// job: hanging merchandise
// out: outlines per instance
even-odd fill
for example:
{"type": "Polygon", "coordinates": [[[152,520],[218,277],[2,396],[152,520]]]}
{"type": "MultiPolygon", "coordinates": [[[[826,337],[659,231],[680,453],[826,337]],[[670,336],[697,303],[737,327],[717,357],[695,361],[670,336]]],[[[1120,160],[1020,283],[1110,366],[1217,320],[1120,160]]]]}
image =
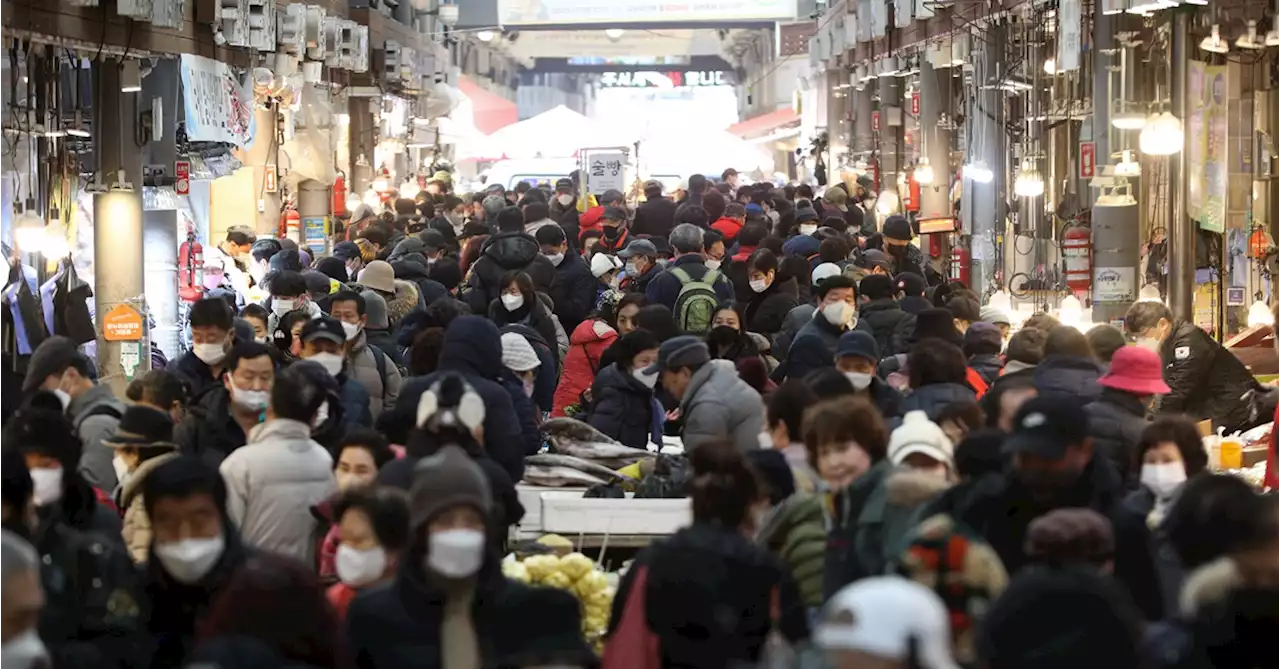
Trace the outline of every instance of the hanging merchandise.
{"type": "Polygon", "coordinates": [[[3,312],[4,320],[4,332],[14,334],[13,348],[5,341],[5,351],[28,357],[49,335],[41,314],[41,304],[36,292],[36,271],[22,263],[16,255],[10,260],[11,268],[5,287],[0,292],[6,307],[3,312]]]}
{"type": "Polygon", "coordinates": [[[1091,230],[1089,226],[1081,224],[1074,224],[1067,227],[1064,232],[1061,251],[1065,270],[1065,277],[1068,288],[1074,292],[1085,292],[1091,290],[1092,278],[1092,251],[1091,230]]]}
{"type": "Polygon", "coordinates": [[[204,293],[203,278],[203,249],[195,234],[193,226],[188,225],[187,239],[179,248],[178,276],[179,282],[179,295],[182,300],[188,302],[194,302],[201,299],[204,293]]]}
{"type": "Polygon", "coordinates": [[[93,320],[87,303],[94,295],[92,288],[79,276],[69,255],[60,261],[58,273],[55,277],[55,286],[52,298],[52,309],[54,313],[52,333],[70,338],[75,344],[81,344],[95,340],[96,336],[93,320]]]}

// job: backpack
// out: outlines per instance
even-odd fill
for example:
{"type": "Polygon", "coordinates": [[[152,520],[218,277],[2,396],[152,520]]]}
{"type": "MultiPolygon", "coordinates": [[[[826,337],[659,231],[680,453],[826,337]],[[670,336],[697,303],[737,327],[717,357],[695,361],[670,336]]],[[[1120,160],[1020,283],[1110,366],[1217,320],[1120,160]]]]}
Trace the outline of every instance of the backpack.
{"type": "Polygon", "coordinates": [[[109,416],[119,421],[123,416],[122,411],[110,404],[97,404],[75,421],[74,428],[77,434],[82,423],[89,418],[95,416],[109,416]]]}
{"type": "Polygon", "coordinates": [[[701,279],[694,280],[683,268],[671,268],[671,273],[681,282],[681,288],[676,300],[673,312],[677,326],[684,332],[690,334],[702,335],[710,331],[715,312],[720,301],[713,287],[719,276],[719,270],[708,270],[701,279]]]}

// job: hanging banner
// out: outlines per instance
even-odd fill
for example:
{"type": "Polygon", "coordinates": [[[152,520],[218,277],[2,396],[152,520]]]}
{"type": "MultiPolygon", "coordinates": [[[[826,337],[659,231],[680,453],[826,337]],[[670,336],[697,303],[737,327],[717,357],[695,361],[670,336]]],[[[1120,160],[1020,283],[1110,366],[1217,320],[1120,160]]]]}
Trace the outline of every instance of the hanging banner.
{"type": "Polygon", "coordinates": [[[196,55],[182,54],[180,68],[187,138],[191,141],[223,142],[246,148],[252,145],[254,130],[253,97],[252,90],[239,78],[234,70],[224,63],[196,55]]]}
{"type": "Polygon", "coordinates": [[[627,159],[626,153],[620,151],[596,151],[587,154],[586,162],[588,167],[587,180],[588,192],[594,194],[600,194],[608,190],[626,191],[626,175],[625,170],[627,159]]]}
{"type": "Polygon", "coordinates": [[[1193,60],[1188,63],[1187,80],[1188,116],[1185,120],[1187,143],[1184,147],[1184,158],[1189,171],[1186,204],[1186,215],[1198,221],[1202,220],[1205,196],[1203,175],[1205,171],[1206,147],[1204,104],[1206,77],[1206,63],[1193,60]]]}
{"type": "Polygon", "coordinates": [[[1228,70],[1226,66],[1205,67],[1204,130],[1205,139],[1203,181],[1203,204],[1199,221],[1202,229],[1218,233],[1224,232],[1227,198],[1228,156],[1228,103],[1227,98],[1228,70]]]}
{"type": "Polygon", "coordinates": [[[1061,72],[1079,70],[1082,46],[1081,41],[1081,5],[1080,0],[1060,0],[1057,19],[1058,31],[1056,62],[1056,71],[1061,72]]]}

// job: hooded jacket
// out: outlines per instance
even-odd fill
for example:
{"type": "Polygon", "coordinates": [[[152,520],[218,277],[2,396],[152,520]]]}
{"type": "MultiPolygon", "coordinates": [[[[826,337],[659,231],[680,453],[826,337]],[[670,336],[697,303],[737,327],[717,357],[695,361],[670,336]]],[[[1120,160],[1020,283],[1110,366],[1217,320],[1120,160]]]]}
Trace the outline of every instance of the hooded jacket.
{"type": "Polygon", "coordinates": [[[523,480],[523,455],[541,443],[540,435],[523,433],[517,422],[512,420],[514,409],[511,396],[499,381],[503,372],[500,334],[493,323],[480,316],[462,316],[453,320],[445,331],[437,372],[421,377],[411,377],[403,385],[391,419],[403,426],[415,425],[420,396],[446,372],[459,373],[484,401],[485,415],[483,424],[485,452],[507,471],[513,481],[523,480]]]}
{"type": "Polygon", "coordinates": [[[570,249],[556,268],[557,279],[551,295],[554,305],[554,312],[565,329],[571,332],[588,316],[594,305],[597,281],[587,264],[578,253],[570,249]]]}
{"type": "Polygon", "coordinates": [[[556,389],[551,417],[562,417],[566,415],[565,409],[571,405],[579,404],[582,392],[590,388],[601,365],[601,358],[605,351],[618,337],[618,333],[602,320],[589,319],[582,322],[571,334],[569,351],[565,358],[562,374],[556,389]]]}
{"type": "Polygon", "coordinates": [[[755,449],[758,444],[758,436],[763,428],[763,404],[759,394],[739,377],[735,363],[725,360],[711,360],[693,373],[681,402],[681,416],[683,420],[682,438],[685,449],[690,451],[703,442],[719,439],[730,439],[742,449],[755,449]]]}
{"type": "Polygon", "coordinates": [[[881,358],[905,352],[902,334],[907,329],[904,323],[911,320],[911,315],[902,310],[897,301],[887,297],[868,301],[859,307],[859,323],[866,323],[876,341],[881,358]]]}
{"type": "Polygon", "coordinates": [[[471,267],[464,298],[476,314],[488,313],[490,303],[499,298],[504,286],[500,285],[501,278],[507,271],[518,270],[527,273],[532,279],[535,289],[539,292],[550,293],[556,287],[556,268],[540,252],[540,247],[535,238],[522,232],[503,232],[492,236],[484,243],[480,256],[471,267]]]}
{"type": "Polygon", "coordinates": [[[1052,395],[1085,403],[1097,400],[1103,387],[1096,383],[1103,373],[1095,360],[1081,357],[1052,355],[1045,358],[1037,365],[1033,382],[1040,395],[1052,395]]]}
{"type": "Polygon", "coordinates": [[[395,406],[402,381],[400,371],[392,359],[384,352],[370,347],[366,332],[360,331],[347,355],[347,372],[349,379],[358,382],[367,391],[369,398],[368,405],[371,417],[375,422],[384,409],[395,406]],[[384,358],[380,365],[376,358],[380,356],[384,358]],[[384,371],[386,377],[379,373],[379,368],[384,371]]]}
{"type": "Polygon", "coordinates": [[[114,394],[110,386],[103,384],[96,384],[68,403],[66,412],[81,440],[83,448],[78,468],[81,474],[90,485],[109,492],[115,489],[117,481],[113,465],[114,449],[103,444],[103,439],[115,430],[126,407],[114,394]]]}
{"type": "Polygon", "coordinates": [[[693,667],[715,669],[758,664],[770,630],[776,628],[792,645],[809,637],[805,605],[789,571],[778,559],[735,529],[698,521],[642,552],[619,584],[610,619],[610,634],[616,628],[632,592],[637,572],[646,567],[645,616],[648,627],[657,637],[663,667],[693,667]],[[778,601],[776,622],[770,618],[775,592],[778,601]]]}
{"type": "Polygon", "coordinates": [[[145,508],[141,490],[143,482],[156,467],[179,456],[177,452],[170,452],[149,459],[141,463],[125,480],[121,490],[119,507],[124,510],[123,519],[123,539],[134,562],[145,563],[150,548],[152,533],[150,520],[145,508]]]}
{"type": "Polygon", "coordinates": [[[674,226],[675,215],[678,205],[668,198],[661,197],[653,199],[649,199],[637,206],[635,215],[631,227],[636,235],[647,235],[655,237],[667,238],[674,226]]]}
{"type": "Polygon", "coordinates": [[[971,357],[968,362],[968,367],[977,372],[988,385],[988,389],[1001,376],[1004,366],[1004,362],[999,355],[993,354],[979,354],[971,357]]]}
{"type": "Polygon", "coordinates": [[[779,503],[771,512],[757,533],[757,541],[771,551],[790,569],[792,577],[796,580],[804,605],[815,610],[823,604],[822,584],[826,539],[826,526],[822,495],[793,494],[779,503]]]}
{"type": "Polygon", "coordinates": [[[1194,421],[1212,419],[1215,425],[1225,426],[1228,432],[1253,426],[1258,418],[1254,401],[1257,383],[1246,367],[1232,352],[1216,342],[1203,330],[1192,323],[1179,321],[1175,325],[1159,350],[1164,369],[1164,379],[1171,391],[1162,397],[1156,410],[1157,414],[1184,414],[1194,421]]]}
{"type": "Polygon", "coordinates": [[[224,387],[207,393],[196,405],[189,407],[187,414],[174,430],[174,440],[183,454],[196,456],[213,466],[219,466],[228,455],[246,443],[246,436],[239,424],[233,419],[229,392],[224,387]]]}
{"type": "Polygon", "coordinates": [[[310,507],[327,499],[337,492],[332,457],[322,446],[311,439],[311,427],[303,422],[285,419],[272,419],[250,430],[248,445],[226,457],[219,469],[227,484],[227,515],[239,530],[245,542],[272,553],[295,559],[305,564],[315,564],[315,520],[309,512],[310,507]]]}
{"type": "Polygon", "coordinates": [[[615,362],[601,370],[591,388],[592,401],[586,422],[607,435],[630,447],[644,449],[652,439],[654,416],[653,391],[629,373],[624,371],[615,362]]]}
{"type": "Polygon", "coordinates": [[[1098,399],[1088,404],[1084,408],[1089,418],[1089,434],[1094,440],[1095,451],[1110,459],[1121,477],[1130,487],[1137,482],[1137,471],[1134,464],[1141,435],[1147,424],[1146,407],[1141,398],[1119,390],[1103,387],[1098,399]]]}
{"type": "Polygon", "coordinates": [[[390,329],[395,330],[407,314],[418,308],[425,308],[423,298],[416,285],[412,282],[400,279],[395,279],[393,284],[396,291],[391,295],[379,292],[387,304],[387,316],[390,329]]]}
{"type": "Polygon", "coordinates": [[[800,302],[797,283],[794,277],[784,277],[776,275],[775,281],[762,292],[753,294],[744,311],[746,330],[764,335],[772,340],[772,337],[782,330],[787,316],[800,302]]]}

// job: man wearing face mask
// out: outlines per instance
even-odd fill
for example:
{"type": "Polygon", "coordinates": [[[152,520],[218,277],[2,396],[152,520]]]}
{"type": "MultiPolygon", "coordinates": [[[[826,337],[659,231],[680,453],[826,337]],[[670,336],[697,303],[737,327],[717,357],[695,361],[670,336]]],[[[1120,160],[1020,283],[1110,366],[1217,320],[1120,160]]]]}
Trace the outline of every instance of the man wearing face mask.
{"type": "Polygon", "coordinates": [[[856,317],[856,283],[852,278],[838,274],[824,279],[813,289],[819,303],[812,317],[797,333],[790,346],[783,364],[778,367],[773,376],[775,382],[787,378],[801,379],[814,369],[833,366],[838,340],[844,332],[855,329],[869,331],[869,327],[856,317]]]}
{"type": "Polygon", "coordinates": [[[664,341],[658,349],[657,360],[643,371],[645,375],[660,374],[659,379],[665,389],[674,397],[680,399],[680,414],[683,421],[682,438],[687,452],[706,442],[729,439],[742,450],[752,450],[759,447],[758,435],[763,429],[762,405],[759,394],[740,378],[734,362],[729,360],[712,360],[707,344],[695,336],[683,335],[664,341]]]}
{"type": "Polygon", "coordinates": [[[543,256],[555,266],[557,278],[551,296],[554,306],[554,312],[567,332],[571,332],[584,320],[593,308],[596,294],[596,280],[589,267],[579,254],[572,252],[565,232],[559,225],[550,225],[539,228],[535,236],[543,256]]]}
{"type": "Polygon", "coordinates": [[[384,408],[394,406],[399,394],[402,378],[399,370],[386,353],[368,343],[365,332],[368,320],[365,299],[361,294],[351,291],[340,291],[331,298],[330,315],[341,323],[346,339],[344,346],[347,368],[354,379],[363,386],[370,398],[369,410],[375,422],[384,408]]]}
{"type": "Polygon", "coordinates": [[[914,233],[910,222],[904,216],[894,215],[886,219],[883,227],[884,249],[891,258],[893,268],[892,272],[895,276],[903,272],[908,272],[925,276],[925,259],[920,249],[911,243],[914,233]]]}
{"type": "Polygon", "coordinates": [[[233,347],[227,356],[225,373],[219,387],[207,392],[199,402],[191,406],[185,418],[174,428],[174,440],[183,454],[196,456],[214,466],[220,464],[226,456],[246,443],[246,435],[261,421],[275,374],[275,364],[270,351],[266,346],[255,342],[243,342],[233,347]]]}
{"type": "Polygon", "coordinates": [[[633,239],[617,256],[625,262],[626,277],[621,286],[624,292],[645,294],[649,285],[661,272],[662,268],[658,263],[658,251],[656,245],[648,239],[633,239]]]}
{"type": "Polygon", "coordinates": [[[499,297],[506,286],[501,281],[503,275],[512,270],[522,271],[530,276],[537,291],[550,294],[554,291],[557,278],[556,267],[540,253],[540,245],[536,238],[524,232],[524,213],[516,207],[507,207],[496,216],[496,225],[498,232],[485,241],[479,258],[471,265],[466,285],[463,291],[463,298],[471,307],[473,313],[487,313],[490,304],[499,297]]]}
{"type": "Polygon", "coordinates": [[[1215,427],[1224,427],[1228,433],[1252,427],[1267,416],[1258,414],[1257,397],[1262,390],[1244,364],[1230,351],[1217,342],[1206,332],[1191,322],[1176,320],[1167,306],[1159,302],[1136,302],[1125,315],[1125,330],[1139,345],[1158,354],[1163,364],[1163,376],[1170,389],[1160,400],[1154,411],[1161,415],[1183,414],[1195,421],[1211,419],[1215,427]]]}
{"type": "Polygon", "coordinates": [[[110,386],[96,383],[92,364],[88,358],[79,352],[72,340],[62,336],[54,336],[45,340],[35,350],[28,362],[27,375],[22,387],[23,397],[30,397],[36,390],[47,390],[55,395],[84,447],[76,462],[71,463],[70,469],[77,469],[91,486],[108,492],[114,490],[117,483],[115,472],[111,464],[112,450],[103,444],[103,438],[116,428],[125,406],[114,394],[110,386]]]}
{"type": "Polygon", "coordinates": [[[35,669],[51,666],[49,652],[40,638],[37,626],[45,602],[40,580],[41,565],[39,556],[31,545],[14,533],[4,530],[0,535],[0,554],[3,566],[0,612],[3,616],[0,631],[0,664],[7,668],[20,669],[35,669]]]}
{"type": "MultiPolygon", "coordinates": [[[[330,316],[322,316],[307,321],[300,334],[302,344],[301,359],[320,365],[326,373],[337,381],[338,393],[342,407],[342,421],[349,426],[372,427],[371,397],[362,384],[351,376],[352,368],[347,362],[346,352],[347,338],[342,322],[330,316]]],[[[321,415],[313,425],[323,425],[328,417],[326,405],[322,405],[321,415]]]]}
{"type": "Polygon", "coordinates": [[[981,479],[959,495],[945,495],[926,506],[920,518],[946,512],[981,535],[997,553],[1011,575],[1029,563],[1023,549],[1030,522],[1051,510],[1070,507],[1088,508],[1111,519],[1116,541],[1113,571],[1118,582],[1127,587],[1134,601],[1152,621],[1160,617],[1163,607],[1145,520],[1123,506],[1124,484],[1108,458],[1097,453],[1089,435],[1089,416],[1079,404],[1048,397],[1036,397],[1025,402],[1014,417],[1014,428],[1004,445],[1004,452],[1010,456],[1011,467],[1006,473],[981,479]]]}
{"type": "Polygon", "coordinates": [[[173,363],[172,370],[181,376],[190,389],[192,401],[198,402],[205,393],[220,385],[226,355],[235,342],[234,329],[234,314],[226,301],[219,298],[207,298],[192,304],[188,319],[192,334],[193,348],[173,363]]]}
{"type": "Polygon", "coordinates": [[[808,236],[814,234],[818,228],[819,217],[816,211],[811,207],[798,207],[796,210],[796,234],[808,236]]]}
{"type": "Polygon", "coordinates": [[[733,297],[733,287],[723,273],[707,267],[704,252],[704,231],[695,225],[683,223],[673,229],[668,240],[676,256],[661,273],[651,279],[645,293],[650,304],[661,304],[674,311],[681,289],[686,283],[704,281],[710,272],[716,271],[712,286],[719,301],[731,301],[733,297]],[[688,279],[682,281],[681,273],[688,279]]]}
{"type": "Polygon", "coordinates": [[[887,418],[899,415],[899,406],[902,400],[902,394],[876,375],[876,368],[880,357],[876,341],[870,333],[860,330],[842,333],[838,340],[835,355],[835,366],[847,378],[854,389],[855,395],[870,402],[887,418]]]}
{"type": "Polygon", "coordinates": [[[279,272],[272,277],[269,285],[271,296],[268,306],[271,310],[267,330],[273,332],[278,329],[281,317],[293,310],[304,310],[313,317],[320,315],[322,311],[310,298],[305,279],[299,272],[285,270],[279,272]]]}
{"type": "Polygon", "coordinates": [[[630,238],[628,227],[628,215],[625,207],[613,206],[605,207],[601,220],[602,237],[596,250],[614,255],[626,246],[630,238]]]}

